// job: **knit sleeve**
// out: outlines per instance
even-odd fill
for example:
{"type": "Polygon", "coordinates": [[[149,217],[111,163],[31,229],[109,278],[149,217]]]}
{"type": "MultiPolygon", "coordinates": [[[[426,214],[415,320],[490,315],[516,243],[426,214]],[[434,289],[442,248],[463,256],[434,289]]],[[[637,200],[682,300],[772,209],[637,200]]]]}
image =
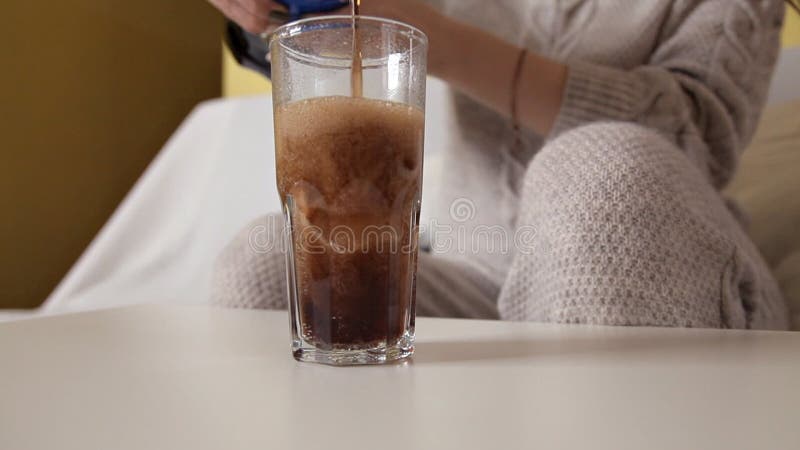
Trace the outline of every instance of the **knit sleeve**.
{"type": "Polygon", "coordinates": [[[688,156],[708,177],[716,187],[724,186],[732,176],[739,154],[752,137],[764,104],[771,76],[780,48],[780,34],[785,8],[781,0],[709,0],[675,3],[690,5],[682,10],[676,10],[668,20],[647,64],[626,70],[585,62],[569,62],[569,72],[560,112],[550,136],[554,138],[565,131],[587,123],[608,120],[635,122],[658,131],[687,152],[688,156]]]}

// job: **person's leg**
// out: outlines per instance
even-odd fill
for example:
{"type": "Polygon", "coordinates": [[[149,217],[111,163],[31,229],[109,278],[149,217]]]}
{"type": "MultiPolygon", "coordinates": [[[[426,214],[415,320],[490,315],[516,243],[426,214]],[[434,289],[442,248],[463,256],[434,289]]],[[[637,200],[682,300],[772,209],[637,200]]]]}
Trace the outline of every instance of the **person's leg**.
{"type": "Polygon", "coordinates": [[[497,299],[500,289],[490,278],[484,275],[479,271],[462,263],[426,253],[421,252],[419,257],[416,294],[417,304],[416,309],[417,315],[425,317],[440,317],[493,320],[499,318],[497,307],[497,299]]]}
{"type": "Polygon", "coordinates": [[[535,229],[535,238],[518,250],[499,299],[500,316],[505,319],[599,324],[747,328],[787,328],[787,316],[781,295],[764,261],[714,189],[678,148],[652,131],[630,124],[593,124],[566,133],[545,146],[528,167],[522,189],[518,225],[535,229]]]}
{"type": "MultiPolygon", "coordinates": [[[[236,236],[217,259],[213,273],[212,286],[212,304],[234,308],[287,309],[286,269],[283,236],[283,218],[276,214],[263,217],[251,223],[236,236]]],[[[500,288],[476,270],[459,263],[421,252],[419,256],[416,283],[417,315],[422,316],[481,319],[498,319],[496,300],[500,288]]]]}
{"type": "Polygon", "coordinates": [[[287,308],[287,286],[285,257],[283,236],[284,222],[281,214],[271,214],[255,220],[240,231],[216,259],[212,275],[211,304],[233,308],[267,309],[274,310],[287,308]]]}

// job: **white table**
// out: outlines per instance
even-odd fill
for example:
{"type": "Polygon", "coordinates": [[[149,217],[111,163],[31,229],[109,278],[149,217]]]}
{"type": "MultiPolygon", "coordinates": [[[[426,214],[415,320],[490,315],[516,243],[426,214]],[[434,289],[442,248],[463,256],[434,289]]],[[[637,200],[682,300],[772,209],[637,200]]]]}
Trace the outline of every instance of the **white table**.
{"type": "Polygon", "coordinates": [[[772,449],[800,449],[800,334],[759,332],[585,327],[431,319],[418,320],[418,350],[411,363],[381,367],[336,368],[297,363],[290,357],[287,313],[148,305],[0,324],[0,450],[96,449],[135,450],[398,449],[615,449],[772,449]]]}

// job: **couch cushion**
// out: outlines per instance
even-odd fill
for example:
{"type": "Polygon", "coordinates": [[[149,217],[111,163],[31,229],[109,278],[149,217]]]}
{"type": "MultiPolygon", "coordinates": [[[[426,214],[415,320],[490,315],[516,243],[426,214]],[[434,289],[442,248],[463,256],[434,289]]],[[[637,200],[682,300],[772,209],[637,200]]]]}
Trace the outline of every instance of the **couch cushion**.
{"type": "Polygon", "coordinates": [[[749,232],[777,277],[792,310],[794,329],[800,330],[800,100],[785,104],[769,107],[764,113],[757,133],[751,145],[743,155],[737,175],[727,191],[743,208],[750,217],[749,232]]]}

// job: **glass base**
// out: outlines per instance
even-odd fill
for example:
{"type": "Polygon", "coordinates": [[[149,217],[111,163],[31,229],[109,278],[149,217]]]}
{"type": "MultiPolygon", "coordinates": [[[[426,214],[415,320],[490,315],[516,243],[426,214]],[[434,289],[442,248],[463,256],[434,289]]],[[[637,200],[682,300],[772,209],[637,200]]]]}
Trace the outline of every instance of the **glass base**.
{"type": "Polygon", "coordinates": [[[293,356],[297,361],[316,363],[337,366],[370,365],[386,364],[406,359],[414,353],[413,335],[408,334],[391,346],[379,346],[374,348],[351,350],[321,350],[301,340],[294,340],[293,345],[293,356]]]}

